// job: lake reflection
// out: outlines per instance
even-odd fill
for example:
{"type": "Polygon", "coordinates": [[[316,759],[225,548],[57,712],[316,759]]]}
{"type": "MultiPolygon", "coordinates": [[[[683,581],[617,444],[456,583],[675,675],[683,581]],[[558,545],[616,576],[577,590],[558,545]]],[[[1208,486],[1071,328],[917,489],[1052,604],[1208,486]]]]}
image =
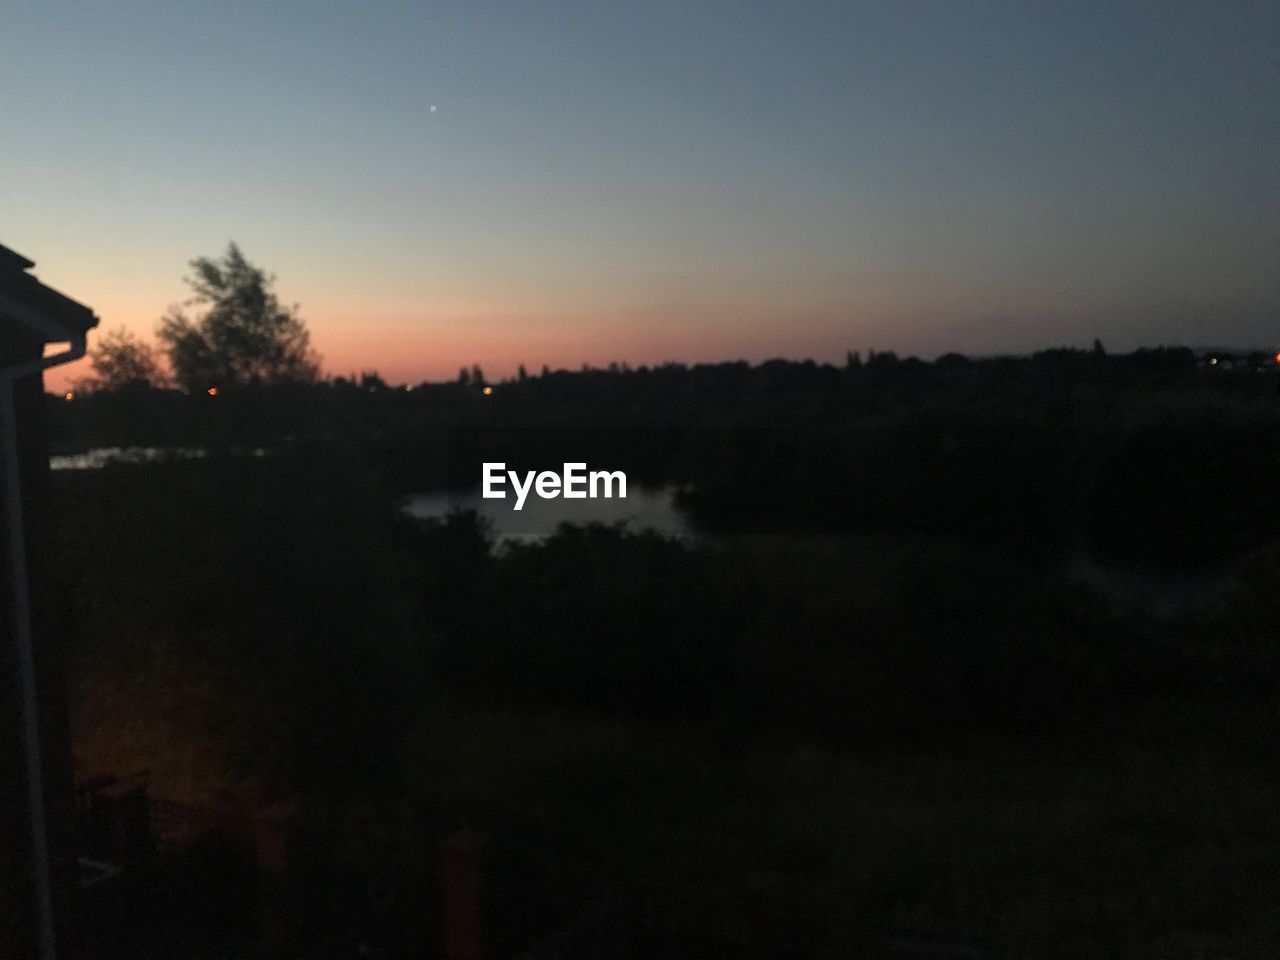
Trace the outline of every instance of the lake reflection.
{"type": "Polygon", "coordinates": [[[514,497],[499,499],[483,499],[479,487],[452,491],[441,491],[411,495],[405,500],[404,509],[409,515],[422,519],[441,518],[452,510],[472,510],[492,523],[494,532],[499,540],[541,538],[551,535],[561,523],[598,523],[611,524],[626,521],[631,531],[650,530],[666,536],[685,538],[693,534],[688,519],[674,505],[675,487],[647,489],[628,484],[627,498],[600,499],[544,499],[531,494],[520,512],[513,511],[514,497]]]}
{"type": "Polygon", "coordinates": [[[148,464],[170,459],[198,459],[206,457],[206,451],[202,448],[172,447],[165,448],[153,447],[113,447],[109,448],[95,448],[83,453],[50,456],[49,461],[50,470],[96,470],[115,463],[136,464],[148,464]]]}

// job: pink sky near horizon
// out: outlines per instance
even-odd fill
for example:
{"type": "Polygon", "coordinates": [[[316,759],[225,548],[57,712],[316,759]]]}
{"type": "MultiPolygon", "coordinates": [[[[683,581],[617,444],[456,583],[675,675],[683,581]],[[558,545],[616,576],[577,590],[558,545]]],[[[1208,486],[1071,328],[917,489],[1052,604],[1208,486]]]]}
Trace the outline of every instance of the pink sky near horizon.
{"type": "MultiPolygon", "coordinates": [[[[282,303],[297,302],[326,376],[374,371],[392,384],[452,380],[462,366],[480,365],[493,380],[513,376],[521,363],[531,371],[626,363],[760,361],[773,357],[841,361],[846,349],[904,349],[928,326],[918,311],[903,310],[883,291],[855,296],[828,281],[806,288],[809,277],[690,276],[674,272],[663,276],[616,272],[602,280],[571,271],[530,278],[527,269],[512,269],[504,284],[488,278],[467,279],[424,277],[407,284],[353,271],[341,281],[303,261],[284,257],[293,272],[275,280],[282,303]],[[356,298],[366,290],[371,300],[363,305],[356,298]]],[[[159,318],[188,293],[180,276],[166,282],[136,255],[125,258],[118,251],[99,262],[87,251],[37,263],[34,272],[43,281],[92,307],[100,321],[89,342],[121,327],[158,349],[154,333],[159,318]]],[[[88,359],[49,371],[46,388],[60,393],[91,372],[88,359]]]]}
{"type": "MultiPolygon", "coordinates": [[[[299,306],[326,377],[374,372],[395,385],[454,380],[460,367],[479,364],[492,380],[514,376],[521,363],[533,374],[545,365],[554,370],[607,366],[610,362],[651,365],[670,361],[688,363],[746,360],[755,363],[772,358],[842,363],[846,350],[890,350],[929,358],[952,350],[973,355],[1026,352],[1054,346],[1088,346],[1096,334],[1118,349],[1196,342],[1201,316],[1213,307],[1184,302],[1134,309],[1128,314],[1137,333],[1114,342],[1107,335],[1106,315],[1078,304],[1055,310],[1036,310],[1007,296],[991,298],[1003,309],[984,310],[981,296],[955,310],[960,301],[899,305],[889,296],[856,298],[846,295],[799,297],[792,306],[735,296],[715,297],[685,290],[681,296],[629,303],[625,297],[600,298],[585,307],[545,300],[526,303],[488,299],[377,303],[364,307],[348,302],[299,306]]],[[[120,327],[159,349],[153,333],[158,319],[182,297],[180,284],[173,284],[171,297],[144,297],[127,283],[118,291],[98,277],[56,283],[63,292],[79,291],[100,319],[88,343],[120,327]]],[[[87,358],[46,373],[46,390],[61,393],[92,372],[87,358]]],[[[1240,342],[1239,346],[1280,346],[1240,342]]]]}
{"type": "MultiPolygon", "coordinates": [[[[734,323],[716,325],[671,311],[654,310],[639,324],[626,311],[551,315],[539,311],[480,306],[470,309],[456,305],[413,312],[372,308],[366,311],[302,311],[325,376],[343,376],[372,371],[394,384],[455,379],[460,367],[479,364],[491,379],[513,376],[521,364],[534,373],[543,367],[577,370],[585,363],[596,368],[623,361],[634,366],[672,361],[688,363],[745,360],[756,362],[773,357],[834,361],[843,358],[845,349],[886,348],[890,331],[881,331],[881,343],[864,344],[855,331],[842,332],[835,317],[813,329],[811,312],[797,311],[804,316],[746,316],[743,310],[734,313],[734,323]],[[786,333],[803,317],[812,323],[800,339],[786,333]]],[[[113,322],[110,318],[125,312],[98,311],[100,326],[90,334],[90,346],[107,331],[122,327],[158,349],[154,336],[155,321],[113,322]]],[[[60,393],[91,372],[88,358],[50,371],[46,378],[47,389],[60,393]]]]}

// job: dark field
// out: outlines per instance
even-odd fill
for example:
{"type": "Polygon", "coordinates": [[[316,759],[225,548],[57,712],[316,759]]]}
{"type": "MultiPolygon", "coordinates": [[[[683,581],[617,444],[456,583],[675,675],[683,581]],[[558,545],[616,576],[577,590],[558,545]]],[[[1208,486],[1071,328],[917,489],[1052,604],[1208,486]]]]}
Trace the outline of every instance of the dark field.
{"type": "MultiPolygon", "coordinates": [[[[455,384],[394,391],[374,379],[197,397],[146,389],[51,403],[56,442],[66,449],[113,445],[202,446],[206,458],[56,473],[60,573],[75,600],[74,746],[79,778],[147,769],[151,797],[200,809],[249,810],[282,798],[291,802],[289,864],[276,911],[280,949],[343,957],[357,940],[400,957],[440,948],[448,923],[440,853],[461,837],[483,837],[483,935],[491,956],[544,956],[1267,957],[1280,940],[1276,756],[1280,594],[1280,396],[1275,365],[1224,374],[1199,368],[1189,350],[1114,356],[1058,350],[1027,359],[900,361],[888,354],[844,369],[792,363],[556,373],[497,385],[492,396],[455,384]],[[415,523],[397,510],[400,495],[467,478],[454,431],[479,427],[517,463],[559,432],[579,444],[579,456],[653,483],[676,483],[700,537],[679,542],[625,528],[588,526],[500,550],[473,516],[415,523]]],[[[216,923],[231,952],[256,938],[250,899],[243,925],[216,923]]],[[[133,951],[170,935],[138,925],[133,951]]],[[[216,902],[219,871],[203,872],[204,901],[216,902]]],[[[162,869],[176,870],[192,849],[175,843],[162,869]]],[[[174,907],[173,930],[199,921],[174,907]]]]}

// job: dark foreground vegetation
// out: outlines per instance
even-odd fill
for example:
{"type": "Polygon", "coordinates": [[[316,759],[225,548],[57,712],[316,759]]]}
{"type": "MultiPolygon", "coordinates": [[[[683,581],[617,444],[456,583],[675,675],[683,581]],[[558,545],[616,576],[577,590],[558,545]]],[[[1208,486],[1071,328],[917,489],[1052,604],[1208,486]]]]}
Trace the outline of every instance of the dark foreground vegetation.
{"type": "Polygon", "coordinates": [[[49,403],[61,449],[133,445],[202,448],[205,457],[57,473],[61,571],[76,602],[75,747],[82,777],[148,768],[153,794],[196,807],[288,800],[295,809],[281,953],[348,956],[360,941],[391,956],[427,956],[443,942],[439,851],[461,829],[487,838],[484,934],[490,955],[635,956],[1266,957],[1280,941],[1280,826],[1276,821],[1280,596],[1280,373],[1259,363],[1229,372],[1199,367],[1190,350],[1107,356],[1099,350],[977,362],[951,356],[930,364],[883,355],[839,367],[785,363],[552,373],[484,387],[483,381],[393,390],[375,378],[196,395],[138,388],[49,403]],[[555,445],[644,481],[675,484],[702,535],[682,542],[617,527],[567,527],[547,540],[500,545],[472,514],[415,523],[398,509],[403,493],[477,479],[481,448],[534,468],[556,464],[555,445]]]}

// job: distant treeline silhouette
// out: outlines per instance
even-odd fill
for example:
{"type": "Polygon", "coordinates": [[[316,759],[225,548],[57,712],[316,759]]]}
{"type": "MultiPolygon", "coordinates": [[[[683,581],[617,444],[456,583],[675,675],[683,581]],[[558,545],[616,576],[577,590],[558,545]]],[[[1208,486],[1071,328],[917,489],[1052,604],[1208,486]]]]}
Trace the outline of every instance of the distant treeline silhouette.
{"type": "Polygon", "coordinates": [[[211,396],[168,389],[124,389],[49,401],[55,447],[178,446],[249,452],[302,444],[343,447],[401,493],[479,482],[480,456],[459,457],[456,438],[468,430],[486,431],[491,458],[542,468],[570,458],[622,468],[642,482],[683,484],[683,503],[705,529],[724,532],[892,533],[930,536],[1015,553],[1025,561],[1050,566],[1097,550],[1114,560],[1201,569],[1268,541],[1280,506],[1269,493],[1280,443],[1280,366],[1224,371],[1202,366],[1186,347],[1116,355],[1097,350],[1049,350],[1031,356],[970,360],[949,354],[931,363],[880,353],[838,367],[808,362],[731,363],[549,372],[477,389],[475,370],[464,381],[394,390],[374,375],[312,383],[252,384],[211,396]]]}

